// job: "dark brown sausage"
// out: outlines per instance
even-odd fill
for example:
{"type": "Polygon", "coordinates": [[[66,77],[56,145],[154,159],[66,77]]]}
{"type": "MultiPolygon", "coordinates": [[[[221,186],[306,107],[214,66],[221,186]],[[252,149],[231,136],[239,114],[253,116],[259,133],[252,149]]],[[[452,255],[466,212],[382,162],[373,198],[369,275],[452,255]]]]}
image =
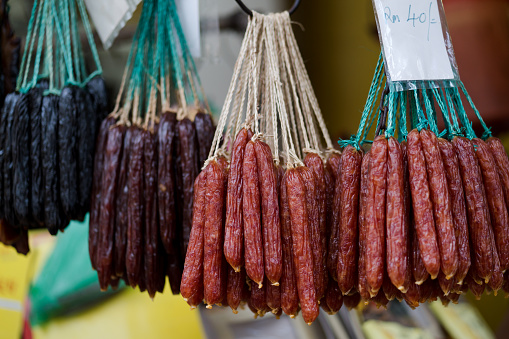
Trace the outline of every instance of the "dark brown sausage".
{"type": "Polygon", "coordinates": [[[504,193],[506,203],[509,207],[509,159],[506,152],[504,147],[500,139],[493,137],[489,137],[486,141],[490,148],[497,166],[498,171],[502,185],[504,193]]]}
{"type": "Polygon", "coordinates": [[[387,234],[386,243],[387,247],[386,260],[388,278],[397,289],[404,291],[407,277],[406,275],[408,268],[408,228],[405,201],[405,193],[404,170],[403,155],[400,144],[392,137],[388,139],[388,157],[387,202],[386,230],[387,234]]]}
{"type": "Polygon", "coordinates": [[[262,239],[261,220],[260,193],[260,187],[254,142],[249,141],[246,146],[243,165],[243,209],[244,231],[245,265],[247,274],[249,278],[259,285],[263,285],[264,271],[262,239]]]}
{"type": "Polygon", "coordinates": [[[241,129],[237,136],[233,146],[230,165],[230,170],[228,178],[226,213],[225,236],[224,252],[226,259],[231,266],[238,272],[243,264],[243,230],[242,207],[242,192],[243,188],[242,177],[243,173],[242,170],[244,159],[244,153],[246,145],[248,141],[248,131],[245,129],[241,129]]]}
{"type": "Polygon", "coordinates": [[[131,138],[131,129],[127,129],[124,136],[124,141],[122,147],[122,154],[121,158],[116,191],[115,212],[115,242],[114,265],[114,274],[118,277],[123,277],[125,273],[125,264],[127,240],[128,218],[128,198],[129,194],[128,190],[129,164],[129,153],[131,138]]]}
{"type": "Polygon", "coordinates": [[[207,159],[213,140],[215,132],[215,127],[211,115],[203,112],[198,112],[195,117],[194,122],[196,129],[197,133],[198,155],[199,167],[201,168],[204,164],[207,159]]]}
{"type": "Polygon", "coordinates": [[[437,278],[440,267],[440,258],[434,221],[433,214],[433,208],[430,196],[430,192],[426,169],[426,165],[419,132],[414,129],[407,136],[408,143],[407,147],[408,153],[408,157],[409,173],[415,229],[419,243],[419,247],[422,259],[427,270],[433,279],[437,278]]]}
{"type": "Polygon", "coordinates": [[[287,172],[286,172],[281,181],[280,192],[280,212],[281,222],[282,244],[283,263],[281,281],[281,305],[284,312],[289,316],[293,318],[298,314],[299,302],[294,267],[294,259],[292,246],[291,219],[288,203],[287,190],[287,172]]]}
{"type": "Polygon", "coordinates": [[[145,248],[144,257],[145,279],[147,291],[152,299],[158,288],[160,267],[159,266],[160,261],[159,252],[159,242],[160,236],[157,210],[157,158],[158,156],[155,135],[149,130],[143,130],[144,146],[143,156],[144,170],[144,183],[143,194],[145,202],[144,206],[145,210],[145,223],[144,246],[145,248]]]}
{"type": "Polygon", "coordinates": [[[343,296],[343,304],[350,310],[357,307],[361,301],[361,298],[359,293],[355,293],[351,295],[347,295],[343,296]]]}
{"type": "Polygon", "coordinates": [[[366,251],[365,262],[367,282],[369,287],[369,292],[372,297],[376,295],[381,287],[383,282],[385,259],[385,226],[387,175],[387,141],[382,134],[374,140],[371,150],[370,171],[368,184],[369,190],[366,208],[366,231],[367,229],[365,240],[366,251]]]}
{"type": "Polygon", "coordinates": [[[480,166],[489,209],[490,213],[494,236],[495,236],[496,246],[498,253],[500,267],[505,271],[509,268],[509,217],[507,209],[502,185],[494,158],[487,143],[479,139],[473,139],[472,141],[476,148],[477,159],[480,166]]]}
{"type": "Polygon", "coordinates": [[[331,153],[327,160],[326,164],[326,168],[330,170],[333,175],[335,180],[339,177],[341,169],[341,156],[339,153],[333,152],[335,153],[331,153]]]}
{"type": "Polygon", "coordinates": [[[206,201],[205,199],[207,187],[206,169],[199,174],[195,181],[194,187],[193,214],[192,227],[188,249],[186,256],[180,289],[180,293],[192,308],[197,306],[203,300],[203,278],[204,236],[205,213],[206,201]]]}
{"type": "Polygon", "coordinates": [[[327,290],[326,290],[324,299],[322,299],[326,304],[328,308],[328,314],[334,314],[338,312],[343,304],[343,296],[341,291],[337,282],[331,278],[329,278],[327,290]]]}
{"type": "Polygon", "coordinates": [[[246,274],[243,268],[237,273],[230,265],[228,268],[228,275],[227,298],[227,304],[232,310],[235,315],[239,312],[237,310],[242,300],[242,296],[247,288],[246,279],[246,274]]]}
{"type": "Polygon", "coordinates": [[[445,275],[446,279],[450,279],[456,274],[458,266],[458,255],[451,208],[451,203],[445,170],[440,152],[436,135],[432,132],[428,130],[422,130],[420,133],[422,147],[425,155],[428,178],[434,214],[435,226],[440,255],[441,267],[442,271],[445,275]]]}
{"type": "Polygon", "coordinates": [[[416,285],[420,285],[429,278],[429,274],[423,262],[420,250],[419,243],[417,236],[417,234],[414,229],[412,233],[412,264],[413,277],[416,285]]]}
{"type": "Polygon", "coordinates": [[[296,280],[302,314],[305,322],[309,324],[313,322],[317,317],[319,312],[318,301],[314,285],[313,272],[313,258],[310,241],[310,236],[306,203],[306,192],[305,187],[297,170],[295,169],[287,169],[287,188],[288,202],[290,211],[292,230],[292,238],[296,280]]]}
{"type": "Polygon", "coordinates": [[[313,275],[317,298],[321,298],[324,294],[327,282],[326,279],[326,268],[324,264],[324,249],[320,240],[319,209],[317,201],[315,176],[312,170],[304,166],[296,168],[300,175],[306,189],[306,206],[308,214],[308,223],[309,227],[311,248],[313,255],[313,275]]]}
{"type": "Polygon", "coordinates": [[[330,230],[328,246],[327,266],[329,274],[333,279],[337,281],[338,277],[337,273],[338,265],[339,246],[340,224],[341,202],[341,182],[340,178],[341,168],[336,170],[337,176],[335,176],[334,185],[334,193],[332,203],[332,220],[330,226],[330,230]]]}
{"type": "Polygon", "coordinates": [[[337,267],[337,275],[339,287],[343,294],[347,294],[354,288],[357,278],[358,224],[358,218],[359,196],[362,158],[362,153],[351,146],[347,146],[343,151],[341,160],[342,166],[341,174],[339,178],[340,184],[340,205],[341,203],[339,222],[339,249],[337,267]]]}
{"type": "Polygon", "coordinates": [[[281,234],[277,188],[277,180],[270,147],[264,142],[258,140],[254,142],[255,148],[257,163],[261,197],[262,223],[263,241],[264,256],[265,274],[272,284],[278,284],[281,276],[282,266],[281,239],[281,234]]]}
{"type": "Polygon", "coordinates": [[[272,313],[276,314],[281,308],[281,286],[279,285],[274,285],[267,281],[267,283],[265,287],[266,297],[266,301],[267,305],[272,311],[272,313]]]}
{"type": "Polygon", "coordinates": [[[96,144],[94,163],[94,170],[91,199],[91,206],[89,226],[89,253],[93,269],[96,269],[96,257],[97,243],[99,228],[99,223],[101,200],[100,201],[101,193],[101,186],[104,167],[103,166],[106,149],[107,137],[109,129],[115,122],[114,118],[110,117],[102,121],[100,128],[96,144]]]}
{"type": "Polygon", "coordinates": [[[369,288],[367,284],[365,263],[366,249],[365,240],[367,231],[366,218],[366,207],[369,191],[369,171],[371,152],[367,152],[362,159],[361,170],[360,198],[359,201],[359,248],[358,271],[358,282],[357,287],[362,299],[366,301],[370,299],[369,288]]]}
{"type": "Polygon", "coordinates": [[[119,173],[123,139],[125,130],[125,126],[115,126],[108,132],[106,151],[104,159],[104,173],[102,177],[101,190],[101,205],[99,223],[99,230],[97,260],[97,268],[99,281],[101,290],[105,291],[109,285],[111,276],[114,275],[113,270],[114,242],[115,220],[115,206],[117,178],[119,173]]]}
{"type": "Polygon", "coordinates": [[[215,159],[208,164],[206,175],[207,180],[205,200],[206,202],[205,212],[204,235],[204,300],[208,308],[215,304],[221,303],[223,299],[223,283],[226,268],[223,264],[223,243],[224,239],[223,220],[223,210],[225,206],[225,175],[224,170],[215,159]]]}
{"type": "Polygon", "coordinates": [[[493,267],[493,262],[491,246],[489,239],[489,232],[491,228],[491,221],[482,179],[482,175],[472,143],[467,139],[463,137],[456,137],[452,140],[459,162],[466,201],[469,230],[472,248],[471,247],[473,268],[476,275],[487,282],[490,278],[493,267]]]}
{"type": "Polygon", "coordinates": [[[177,130],[179,141],[181,163],[180,164],[182,176],[183,202],[182,217],[182,256],[184,257],[187,250],[191,228],[192,220],[193,196],[193,189],[194,181],[199,173],[198,162],[198,151],[195,126],[189,119],[186,118],[177,122],[177,130]]]}
{"type": "MultiPolygon", "coordinates": [[[[319,215],[320,239],[322,251],[322,266],[326,270],[327,250],[327,216],[326,177],[326,170],[322,158],[316,153],[308,153],[304,160],[305,165],[313,171],[315,178],[315,184],[317,196],[319,215]]],[[[327,280],[327,273],[325,270],[325,281],[324,285],[326,288],[327,280]]]]}
{"type": "Polygon", "coordinates": [[[143,176],[144,178],[143,167],[143,151],[144,147],[143,142],[142,132],[140,128],[136,126],[131,126],[131,144],[129,157],[128,202],[129,207],[128,214],[127,248],[126,251],[126,270],[129,283],[131,287],[135,287],[139,283],[143,265],[144,219],[143,176]]]}
{"type": "Polygon", "coordinates": [[[176,235],[176,220],[175,201],[176,197],[175,182],[175,160],[173,154],[173,149],[175,144],[176,128],[176,113],[165,112],[161,116],[159,124],[158,133],[158,200],[159,212],[160,234],[162,242],[167,253],[170,253],[172,249],[172,242],[176,235]]]}
{"type": "Polygon", "coordinates": [[[439,138],[438,143],[442,157],[446,173],[450,197],[451,197],[451,206],[458,251],[458,269],[455,277],[457,282],[461,284],[467,274],[471,264],[469,239],[465,199],[462,181],[459,166],[458,159],[453,146],[449,141],[439,138]]]}
{"type": "Polygon", "coordinates": [[[405,294],[413,282],[411,282],[412,272],[412,264],[411,260],[412,244],[413,236],[412,238],[413,230],[414,226],[412,222],[413,218],[411,195],[409,177],[407,144],[406,140],[402,142],[401,141],[400,145],[403,157],[404,202],[405,228],[407,231],[407,239],[406,243],[407,249],[407,269],[405,273],[405,281],[400,291],[405,294]]]}

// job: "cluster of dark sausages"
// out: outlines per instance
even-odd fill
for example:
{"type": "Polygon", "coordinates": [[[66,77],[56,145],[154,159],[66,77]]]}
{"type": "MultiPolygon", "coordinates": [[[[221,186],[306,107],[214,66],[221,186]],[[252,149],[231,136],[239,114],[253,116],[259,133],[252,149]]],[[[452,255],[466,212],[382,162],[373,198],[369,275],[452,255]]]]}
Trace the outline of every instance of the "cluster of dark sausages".
{"type": "Polygon", "coordinates": [[[44,95],[44,91],[48,88],[48,82],[43,80],[26,93],[13,92],[7,95],[0,117],[0,198],[1,238],[4,243],[14,246],[20,253],[26,254],[29,250],[27,229],[46,228],[53,235],[65,228],[71,220],[83,220],[90,207],[90,195],[92,183],[93,158],[98,124],[104,117],[107,109],[106,90],[102,78],[96,77],[89,81],[85,87],[70,86],[64,87],[59,96],[52,94],[44,95]]]}
{"type": "Polygon", "coordinates": [[[287,168],[274,164],[269,146],[260,140],[253,140],[251,131],[243,129],[238,134],[232,148],[230,162],[222,157],[211,160],[195,181],[193,226],[182,279],[181,294],[192,308],[203,301],[209,308],[213,305],[229,306],[235,311],[244,302],[258,316],[270,311],[278,316],[283,312],[293,318],[300,310],[306,323],[314,322],[319,313],[319,307],[332,315],[344,304],[350,308],[368,300],[384,307],[394,297],[416,308],[422,302],[440,299],[444,303],[457,302],[459,295],[469,289],[478,297],[485,291],[495,292],[502,288],[509,293],[509,278],[504,273],[509,266],[509,220],[506,203],[509,199],[509,160],[499,139],[493,138],[485,140],[455,137],[450,141],[440,138],[428,130],[409,132],[407,141],[399,143],[395,138],[376,137],[368,153],[348,145],[341,154],[332,153],[325,162],[317,153],[308,153],[302,166],[287,168]]]}
{"type": "Polygon", "coordinates": [[[178,121],[175,113],[166,112],[160,116],[159,121],[149,128],[135,125],[128,126],[118,123],[112,116],[105,119],[100,128],[95,157],[89,235],[89,251],[93,268],[97,270],[101,289],[106,289],[110,285],[116,288],[121,278],[132,287],[138,286],[142,292],[147,290],[151,297],[163,291],[167,274],[173,294],[179,294],[183,264],[191,230],[193,199],[193,184],[208,154],[215,131],[211,115],[199,112],[192,121],[187,118],[178,121]]]}

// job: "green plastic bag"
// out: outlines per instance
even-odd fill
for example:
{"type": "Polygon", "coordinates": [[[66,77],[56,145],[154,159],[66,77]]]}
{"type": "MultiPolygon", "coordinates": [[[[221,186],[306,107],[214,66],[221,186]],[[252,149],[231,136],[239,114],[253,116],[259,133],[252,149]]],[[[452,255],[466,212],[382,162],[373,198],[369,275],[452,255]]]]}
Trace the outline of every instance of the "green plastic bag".
{"type": "MultiPolygon", "coordinates": [[[[29,296],[31,305],[30,320],[33,326],[39,325],[54,317],[66,314],[89,307],[117,292],[110,289],[106,292],[100,292],[96,271],[92,270],[88,249],[88,231],[89,215],[87,214],[84,222],[72,221],[64,233],[58,233],[56,246],[30,290],[29,296]]],[[[125,285],[121,283],[117,291],[121,290],[125,285]]]]}

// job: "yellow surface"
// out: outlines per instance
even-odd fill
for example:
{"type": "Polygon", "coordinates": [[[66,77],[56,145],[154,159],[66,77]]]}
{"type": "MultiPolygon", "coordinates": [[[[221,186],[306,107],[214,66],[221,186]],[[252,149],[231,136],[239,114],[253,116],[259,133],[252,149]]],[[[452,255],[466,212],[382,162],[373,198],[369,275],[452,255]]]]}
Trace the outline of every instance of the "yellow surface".
{"type": "Polygon", "coordinates": [[[16,253],[15,249],[0,244],[0,338],[18,338],[21,331],[23,322],[22,313],[23,305],[29,282],[30,260],[23,256],[16,253]]]}
{"type": "Polygon", "coordinates": [[[493,333],[490,329],[478,310],[468,302],[461,302],[458,304],[451,304],[447,307],[443,307],[439,302],[430,303],[430,308],[436,317],[452,338],[457,339],[494,339],[495,337],[493,333]]]}
{"type": "Polygon", "coordinates": [[[154,302],[149,298],[148,294],[127,288],[119,294],[96,306],[81,312],[64,317],[60,317],[41,327],[33,328],[34,339],[44,339],[49,338],[54,339],[65,338],[82,339],[121,338],[125,339],[144,338],[202,338],[202,333],[198,310],[190,311],[188,306],[180,296],[174,296],[170,293],[169,286],[166,286],[165,293],[156,295],[154,302]]]}
{"type": "Polygon", "coordinates": [[[23,313],[25,299],[28,291],[29,285],[33,278],[35,273],[40,269],[54,246],[54,238],[44,231],[31,231],[29,235],[31,251],[26,256],[18,254],[14,248],[0,244],[0,339],[20,338],[23,322],[23,313]]]}
{"type": "Polygon", "coordinates": [[[413,328],[404,326],[398,323],[375,320],[367,320],[362,326],[363,331],[367,339],[433,339],[433,337],[428,333],[419,328],[413,328]]]}

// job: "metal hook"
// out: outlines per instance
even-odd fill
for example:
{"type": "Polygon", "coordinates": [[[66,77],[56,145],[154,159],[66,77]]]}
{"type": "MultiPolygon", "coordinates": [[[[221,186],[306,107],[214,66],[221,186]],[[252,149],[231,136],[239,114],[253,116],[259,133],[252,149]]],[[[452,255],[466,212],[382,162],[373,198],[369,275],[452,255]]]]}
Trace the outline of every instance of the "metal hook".
{"type": "MultiPolygon", "coordinates": [[[[249,16],[253,16],[253,12],[241,1],[243,0],[235,0],[244,12],[248,14],[249,16]]],[[[291,16],[296,10],[299,7],[301,0],[295,0],[294,4],[292,6],[288,11],[291,16]]]]}

